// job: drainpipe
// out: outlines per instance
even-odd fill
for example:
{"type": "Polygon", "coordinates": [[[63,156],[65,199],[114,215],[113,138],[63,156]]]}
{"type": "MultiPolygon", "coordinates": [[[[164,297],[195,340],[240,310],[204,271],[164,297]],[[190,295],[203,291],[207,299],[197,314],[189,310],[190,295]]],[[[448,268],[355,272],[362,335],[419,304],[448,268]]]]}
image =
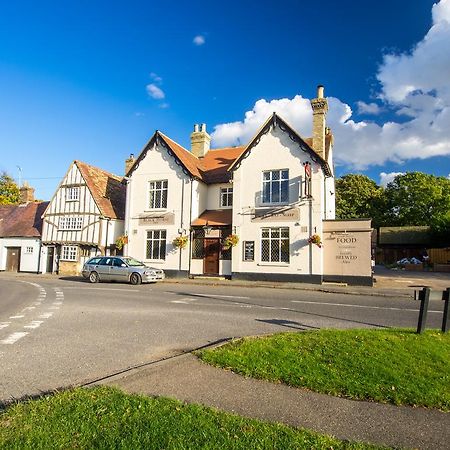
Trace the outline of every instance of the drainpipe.
{"type": "MultiPolygon", "coordinates": [[[[181,205],[181,214],[180,225],[180,229],[183,230],[184,220],[183,221],[184,213],[184,179],[182,179],[182,186],[181,205]]],[[[179,271],[183,270],[182,269],[182,250],[180,247],[179,258],[179,271]]]]}
{"type": "Polygon", "coordinates": [[[191,273],[191,269],[192,249],[191,251],[192,245],[192,232],[191,228],[192,218],[192,208],[193,188],[193,179],[191,176],[190,183],[190,204],[189,225],[189,230],[188,251],[189,260],[188,269],[188,277],[189,277],[191,273]]]}
{"type": "Polygon", "coordinates": [[[40,268],[41,259],[42,243],[42,239],[40,239],[39,244],[38,262],[37,267],[37,272],[35,273],[39,274],[41,273],[40,268]]]}

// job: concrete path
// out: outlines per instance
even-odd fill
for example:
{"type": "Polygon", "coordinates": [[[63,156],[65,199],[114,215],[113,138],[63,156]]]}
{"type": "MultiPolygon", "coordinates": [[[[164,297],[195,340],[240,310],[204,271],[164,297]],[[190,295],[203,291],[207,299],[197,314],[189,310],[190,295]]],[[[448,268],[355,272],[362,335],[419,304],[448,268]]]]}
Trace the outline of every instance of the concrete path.
{"type": "Polygon", "coordinates": [[[190,353],[104,380],[100,383],[117,386],[128,392],[176,398],[182,401],[197,403],[245,416],[269,421],[280,422],[297,427],[303,427],[352,441],[361,441],[390,446],[429,449],[450,449],[450,414],[423,408],[399,407],[361,401],[355,401],[314,393],[309,391],[247,378],[203,363],[190,353]]]}

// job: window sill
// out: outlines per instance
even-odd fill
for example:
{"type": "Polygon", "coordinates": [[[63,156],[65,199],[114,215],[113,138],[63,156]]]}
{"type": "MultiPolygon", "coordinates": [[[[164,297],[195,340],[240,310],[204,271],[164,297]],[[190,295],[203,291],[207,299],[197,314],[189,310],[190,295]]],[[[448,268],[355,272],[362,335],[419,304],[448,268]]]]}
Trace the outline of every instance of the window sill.
{"type": "Polygon", "coordinates": [[[163,264],[167,261],[163,260],[150,260],[146,259],[145,261],[144,259],[144,263],[159,264],[163,264]]]}
{"type": "Polygon", "coordinates": [[[256,208],[268,208],[273,207],[288,206],[293,204],[289,202],[280,202],[278,203],[261,203],[257,205],[256,204],[256,208]]]}
{"type": "Polygon", "coordinates": [[[281,267],[289,267],[290,265],[289,263],[275,262],[261,262],[256,265],[260,266],[264,266],[281,267]]]}

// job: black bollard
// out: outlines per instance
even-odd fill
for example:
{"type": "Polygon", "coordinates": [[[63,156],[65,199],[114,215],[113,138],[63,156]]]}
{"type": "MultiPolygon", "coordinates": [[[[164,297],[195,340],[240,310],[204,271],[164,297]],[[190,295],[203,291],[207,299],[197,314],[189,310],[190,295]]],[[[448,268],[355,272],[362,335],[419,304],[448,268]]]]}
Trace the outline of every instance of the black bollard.
{"type": "Polygon", "coordinates": [[[449,306],[450,300],[449,302],[450,296],[450,288],[447,288],[443,293],[442,298],[444,301],[443,321],[442,322],[442,332],[444,333],[448,331],[449,327],[449,306]]]}
{"type": "Polygon", "coordinates": [[[419,293],[419,299],[421,302],[418,322],[417,331],[418,334],[421,334],[425,328],[428,310],[429,299],[431,290],[429,287],[424,287],[419,293]]]}

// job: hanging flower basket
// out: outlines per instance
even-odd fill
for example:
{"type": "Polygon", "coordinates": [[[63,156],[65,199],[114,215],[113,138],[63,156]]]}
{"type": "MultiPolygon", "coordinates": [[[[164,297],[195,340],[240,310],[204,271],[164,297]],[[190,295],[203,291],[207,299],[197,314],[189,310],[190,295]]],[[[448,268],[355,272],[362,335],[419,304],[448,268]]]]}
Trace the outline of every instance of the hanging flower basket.
{"type": "Polygon", "coordinates": [[[223,242],[223,248],[224,250],[228,250],[233,247],[237,245],[239,241],[239,237],[235,234],[231,234],[225,238],[223,242]]]}
{"type": "Polygon", "coordinates": [[[324,245],[322,244],[321,240],[321,237],[317,234],[313,234],[315,235],[310,236],[308,240],[309,245],[310,244],[314,244],[320,248],[324,245]]]}
{"type": "Polygon", "coordinates": [[[128,236],[124,235],[118,237],[115,242],[115,245],[118,250],[121,250],[125,244],[128,244],[128,236]]]}
{"type": "Polygon", "coordinates": [[[172,242],[173,246],[176,248],[184,249],[187,245],[188,241],[188,236],[186,236],[182,235],[175,238],[172,242]]]}

